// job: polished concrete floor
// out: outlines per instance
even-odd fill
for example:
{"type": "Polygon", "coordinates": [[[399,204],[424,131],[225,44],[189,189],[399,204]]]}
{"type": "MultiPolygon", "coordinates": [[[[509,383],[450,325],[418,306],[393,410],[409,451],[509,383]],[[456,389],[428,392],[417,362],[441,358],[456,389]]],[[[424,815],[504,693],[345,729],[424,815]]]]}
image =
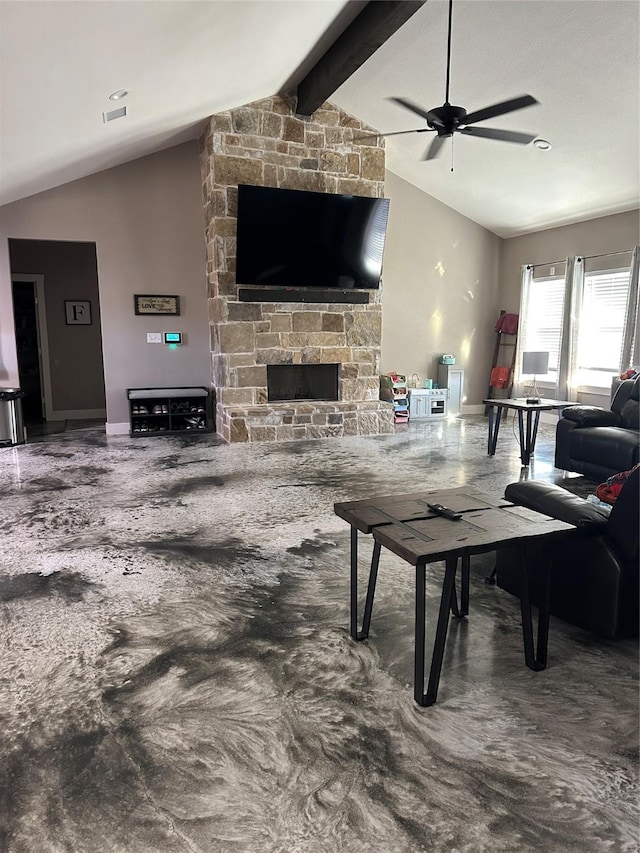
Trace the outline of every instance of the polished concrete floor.
{"type": "MultiPolygon", "coordinates": [[[[215,435],[112,437],[95,428],[44,435],[23,446],[0,450],[2,493],[0,569],[0,849],[9,853],[149,853],[153,851],[213,853],[379,853],[518,851],[638,851],[638,643],[606,641],[552,619],[548,669],[535,673],[524,666],[518,602],[506,593],[483,582],[493,566],[490,554],[472,560],[471,616],[451,625],[437,705],[422,709],[413,703],[413,578],[410,566],[383,552],[370,639],[357,645],[349,639],[348,527],[333,514],[333,502],[429,487],[470,486],[501,498],[505,486],[522,475],[511,421],[503,425],[496,457],[486,456],[486,419],[477,417],[402,426],[391,436],[268,445],[222,445],[215,435]]],[[[530,476],[554,481],[563,475],[552,467],[553,427],[542,426],[530,476]]],[[[437,605],[443,568],[429,570],[428,613],[437,605]]],[[[363,543],[360,561],[364,581],[369,553],[363,543]]],[[[590,483],[573,479],[572,488],[588,492],[590,483]]]]}

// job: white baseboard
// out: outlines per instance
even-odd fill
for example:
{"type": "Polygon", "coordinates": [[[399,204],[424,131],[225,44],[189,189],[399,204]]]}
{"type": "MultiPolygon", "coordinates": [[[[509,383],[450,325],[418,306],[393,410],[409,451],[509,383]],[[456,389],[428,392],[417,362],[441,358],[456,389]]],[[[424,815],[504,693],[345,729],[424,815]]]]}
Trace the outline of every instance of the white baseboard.
{"type": "Polygon", "coordinates": [[[483,404],[474,404],[472,405],[463,405],[461,414],[466,415],[483,414],[485,408],[483,404]]]}
{"type": "Polygon", "coordinates": [[[107,435],[128,435],[130,431],[130,422],[116,423],[111,423],[107,422],[105,431],[107,435]]]}

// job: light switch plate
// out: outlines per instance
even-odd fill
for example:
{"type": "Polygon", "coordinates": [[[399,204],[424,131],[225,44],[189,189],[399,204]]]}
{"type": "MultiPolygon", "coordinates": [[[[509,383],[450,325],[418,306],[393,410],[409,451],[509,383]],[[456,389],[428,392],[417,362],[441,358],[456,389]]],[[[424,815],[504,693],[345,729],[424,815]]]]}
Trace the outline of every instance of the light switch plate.
{"type": "Polygon", "coordinates": [[[162,343],[162,333],[147,333],[147,343],[162,343]]]}

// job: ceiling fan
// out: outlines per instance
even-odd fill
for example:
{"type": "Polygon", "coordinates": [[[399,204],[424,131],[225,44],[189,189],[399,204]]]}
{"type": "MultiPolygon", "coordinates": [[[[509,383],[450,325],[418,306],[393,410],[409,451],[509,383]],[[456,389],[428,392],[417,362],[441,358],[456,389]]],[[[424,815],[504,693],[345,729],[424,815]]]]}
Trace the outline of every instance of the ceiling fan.
{"type": "Polygon", "coordinates": [[[520,144],[527,144],[535,139],[537,135],[494,128],[475,126],[477,122],[503,115],[539,103],[532,95],[524,95],[497,103],[469,113],[463,107],[451,105],[449,101],[452,13],[453,0],[449,0],[447,62],[445,103],[439,107],[427,110],[403,97],[393,97],[389,99],[425,119],[428,126],[410,130],[378,134],[378,138],[413,133],[435,132],[436,136],[429,145],[422,159],[431,160],[437,157],[446,139],[455,133],[520,144]]]}

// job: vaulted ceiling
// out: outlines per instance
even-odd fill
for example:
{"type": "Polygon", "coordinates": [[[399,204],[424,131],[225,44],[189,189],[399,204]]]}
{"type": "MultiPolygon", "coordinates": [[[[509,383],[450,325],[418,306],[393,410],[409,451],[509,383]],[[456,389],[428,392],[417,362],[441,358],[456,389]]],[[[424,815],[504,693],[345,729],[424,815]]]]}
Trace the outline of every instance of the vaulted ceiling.
{"type": "MultiPolygon", "coordinates": [[[[347,61],[344,82],[329,96],[332,102],[384,133],[426,127],[425,121],[388,99],[399,95],[430,109],[444,102],[448,3],[442,0],[411,4],[418,9],[395,32],[381,28],[369,38],[361,28],[353,38],[353,21],[366,11],[367,3],[338,0],[87,0],[1,0],[0,5],[0,201],[5,204],[199,136],[207,116],[296,87],[342,33],[361,65],[354,71],[347,61]],[[104,124],[102,113],[125,104],[126,117],[104,124]],[[109,95],[122,88],[130,93],[122,101],[109,101],[109,95]]],[[[552,144],[550,151],[458,134],[446,143],[436,161],[421,160],[432,135],[418,132],[386,139],[388,169],[502,237],[639,207],[640,119],[640,4],[634,0],[454,0],[450,100],[470,111],[529,92],[540,104],[481,124],[537,134],[552,144]]],[[[329,90],[340,82],[339,75],[329,76],[329,90]]]]}

